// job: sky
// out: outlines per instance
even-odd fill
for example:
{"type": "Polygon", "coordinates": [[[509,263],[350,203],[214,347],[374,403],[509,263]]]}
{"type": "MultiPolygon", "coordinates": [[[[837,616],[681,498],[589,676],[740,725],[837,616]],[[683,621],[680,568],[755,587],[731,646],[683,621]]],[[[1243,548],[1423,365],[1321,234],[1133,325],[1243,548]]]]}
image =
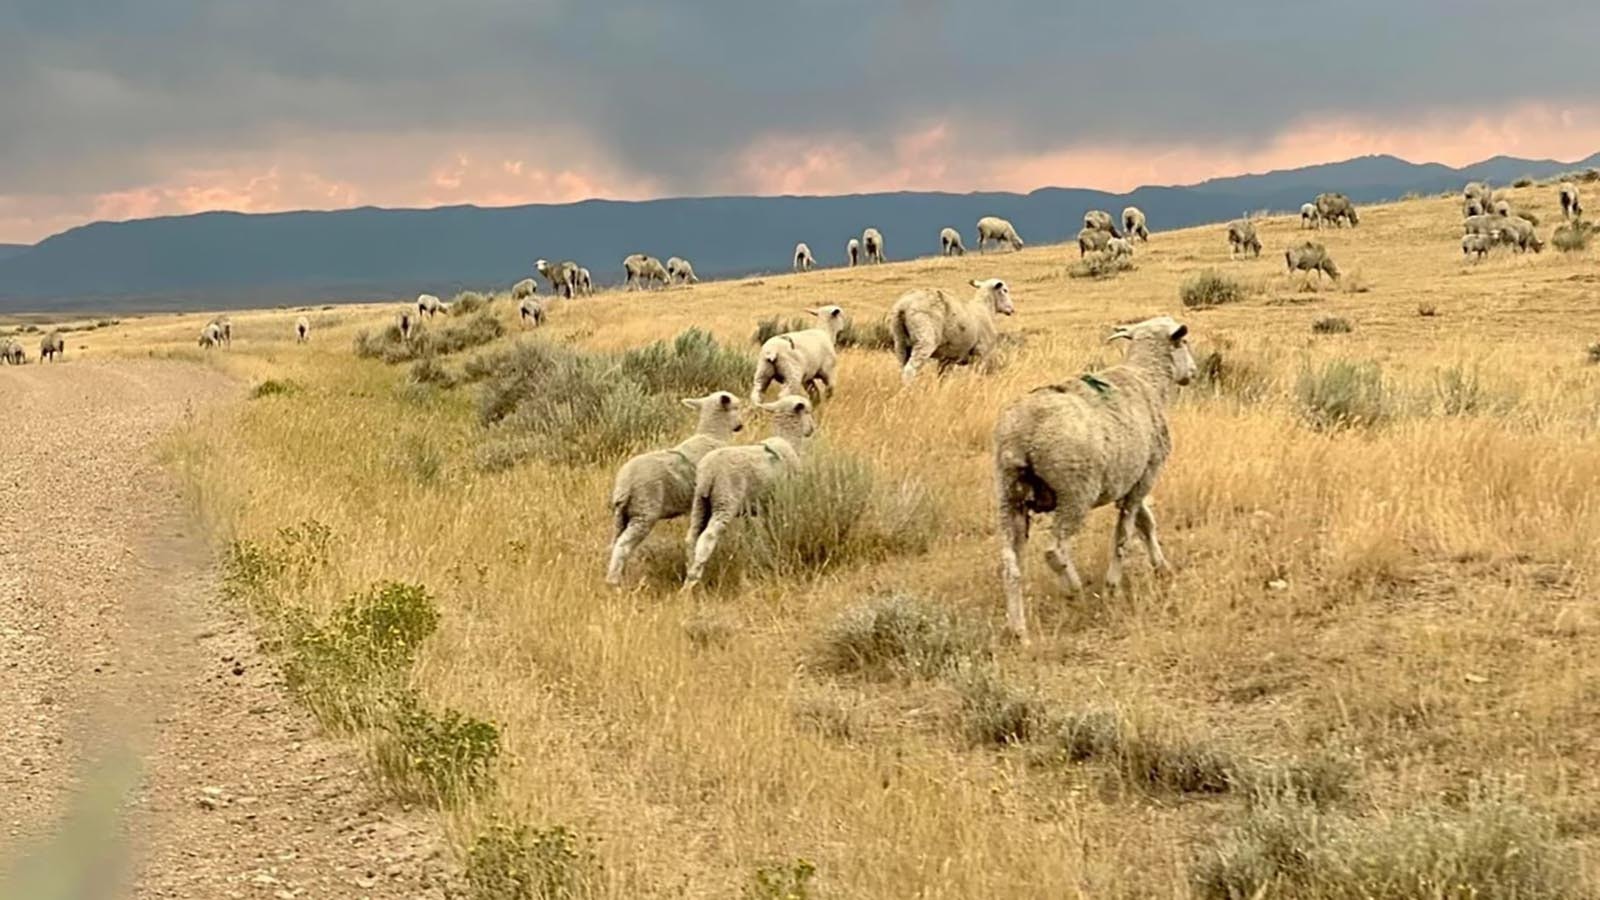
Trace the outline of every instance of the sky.
{"type": "Polygon", "coordinates": [[[379,206],[489,205],[710,194],[845,193],[891,190],[1027,190],[1050,185],[1122,190],[1383,153],[1458,166],[1497,154],[1572,160],[1600,151],[1600,4],[1589,0],[1320,0],[1077,2],[1058,0],[377,0],[0,0],[0,242],[31,242],[82,223],[219,209],[254,211],[379,206]]]}

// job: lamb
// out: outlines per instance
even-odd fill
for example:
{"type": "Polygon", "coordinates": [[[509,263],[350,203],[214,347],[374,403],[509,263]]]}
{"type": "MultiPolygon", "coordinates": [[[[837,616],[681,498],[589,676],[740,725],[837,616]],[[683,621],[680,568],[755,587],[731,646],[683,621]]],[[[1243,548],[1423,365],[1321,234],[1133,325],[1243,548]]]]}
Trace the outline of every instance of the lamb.
{"type": "Polygon", "coordinates": [[[1115,329],[1110,340],[1130,340],[1123,362],[1110,368],[1033,391],[1003,410],[995,430],[995,459],[1002,574],[1009,631],[1026,641],[1022,562],[1032,514],[1053,512],[1054,546],[1045,553],[1047,561],[1074,594],[1083,588],[1070,554],[1070,542],[1091,509],[1110,504],[1119,508],[1105,585],[1114,591],[1121,583],[1125,543],[1136,526],[1157,572],[1168,569],[1156,535],[1156,523],[1147,499],[1172,448],[1165,409],[1179,386],[1190,383],[1196,368],[1187,343],[1188,327],[1166,316],[1115,329]]]}
{"type": "Polygon", "coordinates": [[[869,227],[864,230],[861,240],[861,245],[865,254],[865,261],[869,263],[881,264],[885,261],[883,237],[877,228],[869,227]]]}
{"type": "Polygon", "coordinates": [[[64,357],[65,343],[63,335],[58,331],[53,330],[42,338],[40,348],[40,362],[55,361],[58,355],[64,357]]]}
{"type": "Polygon", "coordinates": [[[861,245],[859,240],[855,238],[851,238],[847,243],[847,266],[853,267],[857,266],[860,262],[861,245]]]}
{"type": "Polygon", "coordinates": [[[1101,252],[1107,249],[1112,238],[1110,234],[1100,229],[1086,227],[1078,233],[1077,240],[1080,251],[1080,258],[1091,252],[1101,252]]]}
{"type": "Polygon", "coordinates": [[[677,257],[671,257],[667,264],[667,270],[670,281],[691,284],[697,284],[699,280],[695,273],[692,265],[688,260],[677,257]]]}
{"type": "Polygon", "coordinates": [[[213,321],[204,326],[198,340],[198,346],[205,349],[212,349],[220,345],[222,341],[222,335],[220,325],[213,321]]]}
{"type": "Polygon", "coordinates": [[[1094,229],[1106,232],[1113,237],[1122,237],[1121,233],[1117,230],[1115,222],[1108,211],[1101,210],[1089,210],[1084,217],[1084,229],[1094,229]]]}
{"type": "Polygon", "coordinates": [[[518,301],[537,295],[537,287],[535,279],[531,278],[526,278],[519,281],[512,286],[511,293],[511,300],[518,301]]]}
{"type": "Polygon", "coordinates": [[[805,242],[798,242],[795,247],[793,255],[793,270],[797,272],[808,272],[814,267],[815,261],[811,250],[805,242]]]}
{"type": "Polygon", "coordinates": [[[1010,222],[998,217],[988,216],[979,219],[977,225],[978,249],[982,253],[989,243],[1008,243],[1014,251],[1023,249],[1024,243],[1010,222]]]}
{"type": "Polygon", "coordinates": [[[1486,234],[1469,234],[1462,237],[1461,248],[1464,256],[1475,254],[1480,260],[1493,249],[1496,243],[1494,238],[1486,234]]]}
{"type": "Polygon", "coordinates": [[[1359,217],[1354,206],[1346,196],[1340,193],[1330,192],[1319,194],[1314,200],[1320,222],[1342,226],[1346,221],[1352,227],[1359,226],[1359,217]]]}
{"type": "Polygon", "coordinates": [[[1248,251],[1254,256],[1259,257],[1262,245],[1256,233],[1253,223],[1248,219],[1238,219],[1228,223],[1227,228],[1230,251],[1230,258],[1236,258],[1238,254],[1248,251]]]}
{"type": "Polygon", "coordinates": [[[1309,202],[1303,204],[1300,209],[1301,223],[1302,230],[1320,226],[1320,219],[1315,204],[1309,202]]]}
{"type": "MultiPolygon", "coordinates": [[[[944,227],[940,233],[941,254],[945,256],[962,256],[965,252],[963,241],[957,229],[950,227],[944,227]]],[[[981,221],[980,223],[980,251],[981,247],[981,221]]]]}
{"type": "Polygon", "coordinates": [[[1580,219],[1582,215],[1581,201],[1578,187],[1574,182],[1564,181],[1559,184],[1559,200],[1562,211],[1563,217],[1569,219],[1580,219]]]}
{"type": "Polygon", "coordinates": [[[535,270],[548,281],[553,292],[557,292],[569,300],[575,295],[578,267],[570,261],[564,261],[552,264],[542,258],[535,262],[535,270]]]}
{"type": "Polygon", "coordinates": [[[544,304],[536,297],[527,297],[521,301],[518,308],[520,321],[524,325],[530,324],[534,327],[540,327],[544,322],[546,312],[544,304]]]}
{"type": "Polygon", "coordinates": [[[310,323],[309,318],[305,316],[301,316],[296,319],[295,325],[296,339],[297,343],[305,343],[309,341],[310,323]]]}
{"type": "Polygon", "coordinates": [[[835,342],[846,321],[841,307],[831,305],[807,310],[818,319],[818,324],[810,329],[781,334],[770,338],[762,345],[752,384],[751,403],[760,406],[763,393],[772,382],[781,383],[783,394],[802,394],[819,381],[829,397],[833,392],[837,359],[835,342]]]}
{"type": "Polygon", "coordinates": [[[430,294],[420,294],[416,301],[416,305],[418,316],[427,315],[430,319],[442,311],[443,305],[438,297],[430,294]]]}
{"type": "Polygon", "coordinates": [[[689,590],[699,583],[705,568],[728,524],[736,517],[750,513],[754,503],[769,486],[798,467],[805,440],[813,434],[815,427],[811,402],[801,397],[783,397],[760,407],[773,415],[772,436],[758,444],[724,447],[713,450],[700,459],[696,469],[687,540],[690,558],[684,588],[689,590]]]}
{"type": "Polygon", "coordinates": [[[623,262],[626,275],[626,284],[630,290],[649,289],[658,283],[664,288],[669,282],[670,276],[665,266],[657,259],[644,254],[632,254],[625,258],[623,262]]]}
{"type": "Polygon", "coordinates": [[[1131,258],[1133,254],[1133,247],[1128,238],[1110,238],[1107,242],[1107,252],[1114,258],[1131,258]]]}
{"type": "Polygon", "coordinates": [[[1130,206],[1123,209],[1122,218],[1124,235],[1130,240],[1136,237],[1143,242],[1149,242],[1149,232],[1145,214],[1137,207],[1130,206]]]}
{"type": "Polygon", "coordinates": [[[403,341],[410,341],[416,328],[416,321],[410,309],[406,308],[397,313],[396,326],[403,341]]]}
{"type": "Polygon", "coordinates": [[[22,365],[26,363],[26,356],[23,344],[13,339],[8,341],[0,352],[0,360],[13,365],[22,365]]]}
{"type": "Polygon", "coordinates": [[[718,391],[702,398],[684,399],[683,404],[700,412],[695,434],[672,448],[645,453],[632,457],[618,470],[611,496],[611,506],[614,522],[614,536],[607,573],[607,583],[620,585],[627,560],[660,521],[686,515],[692,507],[697,465],[707,454],[728,444],[743,427],[741,401],[730,393],[718,391]]]}
{"type": "Polygon", "coordinates": [[[1297,271],[1316,271],[1320,280],[1324,272],[1337,282],[1341,274],[1323,244],[1307,241],[1285,250],[1285,258],[1288,271],[1292,274],[1297,271]]]}
{"type": "Polygon", "coordinates": [[[1014,315],[1014,309],[1006,282],[992,278],[968,282],[976,291],[970,300],[961,303],[941,290],[914,290],[901,296],[890,311],[890,325],[896,355],[902,366],[902,383],[908,385],[914,380],[920,368],[930,359],[937,360],[941,374],[951,366],[990,360],[997,342],[993,314],[1014,315]]]}

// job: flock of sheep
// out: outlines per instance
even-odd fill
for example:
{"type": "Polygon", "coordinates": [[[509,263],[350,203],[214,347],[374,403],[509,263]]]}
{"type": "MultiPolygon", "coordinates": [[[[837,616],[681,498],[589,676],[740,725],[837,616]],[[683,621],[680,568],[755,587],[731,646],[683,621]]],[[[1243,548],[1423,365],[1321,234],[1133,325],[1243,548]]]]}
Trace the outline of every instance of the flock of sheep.
{"type": "MultiPolygon", "coordinates": [[[[59,357],[64,358],[65,350],[65,339],[59,331],[53,330],[43,336],[40,342],[40,362],[54,361],[59,357]]],[[[12,365],[22,365],[27,363],[26,352],[21,342],[11,337],[0,349],[0,362],[12,365]]]]}

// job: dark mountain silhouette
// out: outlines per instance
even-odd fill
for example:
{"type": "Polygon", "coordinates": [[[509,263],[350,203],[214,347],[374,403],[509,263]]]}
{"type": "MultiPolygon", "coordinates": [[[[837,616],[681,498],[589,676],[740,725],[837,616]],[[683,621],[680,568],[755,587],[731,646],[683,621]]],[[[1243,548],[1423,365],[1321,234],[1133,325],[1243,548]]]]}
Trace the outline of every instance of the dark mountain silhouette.
{"type": "Polygon", "coordinates": [[[601,201],[489,209],[467,206],[423,210],[370,208],[252,215],[224,212],[82,226],[27,247],[0,249],[0,310],[84,309],[131,310],[237,307],[334,300],[357,301],[507,284],[530,273],[535,258],[575,259],[590,267],[601,284],[621,280],[621,258],[633,252],[690,257],[702,277],[786,270],[796,241],[807,241],[823,266],[841,264],[846,241],[870,224],[883,231],[890,260],[937,253],[939,228],[954,225],[972,240],[973,223],[982,215],[1006,216],[1031,243],[1063,241],[1077,232],[1086,209],[1140,205],[1156,230],[1225,220],[1256,209],[1292,210],[1322,190],[1343,191],[1359,203],[1459,189],[1465,181],[1486,179],[1502,185],[1524,175],[1540,178],[1600,164],[1599,155],[1573,163],[1496,158],[1459,169],[1378,155],[1296,169],[1217,179],[1190,186],[1144,187],[1123,195],[1083,189],[1045,188],[1028,194],[911,192],[825,197],[706,197],[631,202],[601,201]]]}
{"type": "Polygon", "coordinates": [[[10,244],[0,243],[0,260],[4,260],[13,257],[17,256],[30,249],[32,245],[18,244],[10,244]]]}

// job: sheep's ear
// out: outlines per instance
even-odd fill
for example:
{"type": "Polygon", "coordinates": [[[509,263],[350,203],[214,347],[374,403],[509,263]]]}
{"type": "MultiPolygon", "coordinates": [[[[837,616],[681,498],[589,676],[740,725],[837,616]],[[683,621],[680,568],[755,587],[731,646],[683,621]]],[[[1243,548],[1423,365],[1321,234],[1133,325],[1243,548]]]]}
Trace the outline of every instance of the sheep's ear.
{"type": "Polygon", "coordinates": [[[681,401],[684,406],[693,409],[697,409],[702,405],[702,400],[697,398],[685,398],[681,401]]]}
{"type": "Polygon", "coordinates": [[[808,314],[815,316],[819,316],[822,314],[822,310],[819,308],[805,308],[804,311],[808,314]]]}
{"type": "Polygon", "coordinates": [[[1119,339],[1132,339],[1132,333],[1126,327],[1120,326],[1116,326],[1108,337],[1106,342],[1110,343],[1119,339]]]}
{"type": "Polygon", "coordinates": [[[975,288],[982,287],[981,282],[977,279],[973,279],[969,281],[969,285],[975,288]]]}
{"type": "Polygon", "coordinates": [[[730,394],[725,392],[720,394],[719,399],[720,406],[724,409],[730,409],[735,405],[736,401],[734,397],[730,394]]]}
{"type": "Polygon", "coordinates": [[[1170,339],[1175,343],[1184,339],[1188,333],[1187,325],[1181,324],[1170,333],[1170,339]]]}
{"type": "Polygon", "coordinates": [[[783,400],[774,400],[776,401],[758,403],[759,408],[774,413],[781,411],[783,408],[783,400]]]}

